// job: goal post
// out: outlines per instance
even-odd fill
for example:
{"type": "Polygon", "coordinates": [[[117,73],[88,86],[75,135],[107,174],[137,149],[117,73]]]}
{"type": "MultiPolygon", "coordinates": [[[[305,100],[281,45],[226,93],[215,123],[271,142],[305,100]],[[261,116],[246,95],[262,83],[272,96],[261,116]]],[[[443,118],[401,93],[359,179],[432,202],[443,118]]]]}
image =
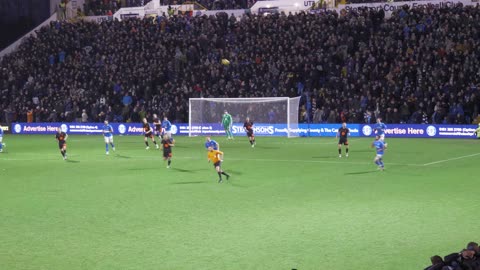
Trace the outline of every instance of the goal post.
{"type": "Polygon", "coordinates": [[[255,132],[259,135],[298,137],[298,131],[299,109],[300,97],[264,97],[260,98],[189,98],[189,124],[188,128],[189,136],[203,135],[226,134],[222,126],[221,128],[221,122],[224,111],[227,111],[233,117],[233,134],[243,133],[242,125],[247,116],[254,122],[254,128],[261,129],[269,129],[268,132],[255,132]]]}

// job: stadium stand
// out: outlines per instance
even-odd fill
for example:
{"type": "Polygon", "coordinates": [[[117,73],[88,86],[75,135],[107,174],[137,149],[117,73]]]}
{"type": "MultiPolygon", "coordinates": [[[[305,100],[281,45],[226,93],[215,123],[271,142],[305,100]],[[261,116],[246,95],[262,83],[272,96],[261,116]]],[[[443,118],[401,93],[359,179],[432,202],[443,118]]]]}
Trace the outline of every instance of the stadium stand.
{"type": "Polygon", "coordinates": [[[480,7],[457,7],[447,9],[424,8],[396,10],[388,20],[382,11],[368,11],[352,12],[341,16],[334,11],[316,14],[276,15],[267,16],[247,15],[240,19],[226,15],[193,17],[181,16],[135,19],[97,23],[87,22],[53,22],[39,31],[36,37],[27,38],[17,51],[4,57],[0,64],[0,104],[4,111],[0,122],[25,121],[68,121],[81,120],[83,108],[91,121],[138,121],[145,115],[164,112],[171,120],[183,122],[187,121],[188,97],[227,97],[302,96],[302,121],[325,122],[369,122],[381,115],[386,123],[470,123],[478,115],[480,76],[480,7]],[[224,58],[229,60],[229,66],[221,63],[224,58]]]}

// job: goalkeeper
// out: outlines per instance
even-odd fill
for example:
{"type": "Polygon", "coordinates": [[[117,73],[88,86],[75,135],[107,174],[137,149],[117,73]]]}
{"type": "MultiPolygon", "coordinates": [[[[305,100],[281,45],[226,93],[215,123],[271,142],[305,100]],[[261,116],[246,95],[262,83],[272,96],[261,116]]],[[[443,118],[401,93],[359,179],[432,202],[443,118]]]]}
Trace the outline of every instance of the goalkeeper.
{"type": "Polygon", "coordinates": [[[222,124],[225,130],[226,135],[228,139],[233,139],[233,135],[231,129],[232,131],[232,116],[229,114],[228,114],[227,110],[225,110],[222,119],[222,124]]]}
{"type": "Polygon", "coordinates": [[[474,135],[476,135],[478,140],[479,139],[480,139],[480,122],[479,125],[478,123],[479,127],[475,130],[474,135]]]}

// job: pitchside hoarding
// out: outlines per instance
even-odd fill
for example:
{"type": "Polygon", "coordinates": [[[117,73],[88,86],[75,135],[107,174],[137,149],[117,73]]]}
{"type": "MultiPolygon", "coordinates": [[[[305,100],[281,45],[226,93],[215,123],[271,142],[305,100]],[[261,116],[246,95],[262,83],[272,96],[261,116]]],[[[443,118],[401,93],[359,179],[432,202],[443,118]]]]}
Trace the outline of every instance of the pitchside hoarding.
{"type": "Polygon", "coordinates": [[[338,9],[344,9],[348,11],[357,11],[365,8],[373,10],[382,10],[386,12],[392,12],[396,10],[401,9],[405,6],[412,8],[421,8],[419,7],[428,8],[448,8],[453,7],[460,4],[464,6],[472,6],[472,0],[453,0],[449,1],[433,0],[427,0],[425,1],[417,1],[395,2],[388,2],[368,3],[350,4],[342,5],[338,5],[338,9]]]}
{"type": "MultiPolygon", "coordinates": [[[[474,138],[473,134],[478,126],[474,125],[422,125],[392,124],[387,126],[385,133],[387,137],[420,138],[474,138]]],[[[14,123],[11,127],[11,133],[16,134],[54,134],[58,127],[69,134],[90,135],[101,135],[103,123],[14,123]]],[[[341,124],[299,124],[298,128],[290,131],[301,137],[309,136],[314,137],[331,137],[335,136],[341,124]]],[[[287,136],[287,124],[274,124],[256,123],[254,126],[254,132],[256,136],[287,136]]],[[[216,135],[225,135],[223,127],[217,123],[212,124],[192,125],[191,135],[195,136],[216,135]]],[[[138,123],[111,123],[115,135],[141,135],[143,132],[142,124],[138,123]]],[[[348,124],[351,133],[350,137],[371,137],[375,136],[375,125],[353,124],[348,124]]],[[[172,135],[189,135],[189,126],[185,123],[172,124],[172,135]]],[[[243,124],[239,123],[235,123],[232,127],[233,134],[237,136],[244,136],[243,124]]]]}
{"type": "Polygon", "coordinates": [[[0,122],[0,127],[3,131],[4,134],[12,133],[10,131],[10,127],[8,125],[2,124],[0,122]]]}
{"type": "MultiPolygon", "coordinates": [[[[385,133],[385,137],[401,137],[406,138],[410,137],[421,138],[474,138],[474,132],[478,126],[474,125],[430,125],[426,124],[418,125],[392,124],[388,124],[385,133]]],[[[375,125],[361,125],[361,132],[360,136],[364,137],[373,136],[375,135],[374,129],[375,125]]]]}

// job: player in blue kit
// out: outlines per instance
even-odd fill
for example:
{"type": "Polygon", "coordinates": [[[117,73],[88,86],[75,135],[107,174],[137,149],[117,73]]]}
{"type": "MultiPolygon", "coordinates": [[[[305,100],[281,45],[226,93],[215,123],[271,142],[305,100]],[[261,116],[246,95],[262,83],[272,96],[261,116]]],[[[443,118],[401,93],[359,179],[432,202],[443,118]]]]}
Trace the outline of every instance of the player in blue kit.
{"type": "Polygon", "coordinates": [[[383,143],[385,140],[385,129],[388,127],[383,123],[381,118],[377,118],[377,123],[374,128],[376,137],[377,136],[379,136],[380,139],[383,143]]]}
{"type": "Polygon", "coordinates": [[[171,129],[172,125],[171,123],[165,115],[163,122],[162,120],[162,128],[164,132],[164,134],[168,135],[169,138],[171,138],[171,129]]]}
{"type": "Polygon", "coordinates": [[[104,125],[102,128],[102,130],[105,142],[106,148],[106,154],[109,155],[109,143],[111,146],[113,151],[115,151],[115,147],[113,141],[113,128],[109,123],[108,121],[104,121],[104,125]]]}
{"type": "Polygon", "coordinates": [[[207,136],[206,139],[205,147],[208,149],[210,147],[211,147],[215,150],[220,150],[219,148],[219,144],[214,140],[211,139],[210,136],[207,136]]]}
{"type": "Polygon", "coordinates": [[[3,140],[3,136],[4,132],[0,124],[0,153],[3,152],[3,145],[4,147],[3,140]]]}
{"type": "Polygon", "coordinates": [[[378,135],[377,135],[375,141],[373,142],[371,147],[376,149],[376,156],[374,160],[375,164],[377,165],[379,169],[383,171],[384,169],[383,157],[386,146],[384,142],[380,140],[380,136],[378,135]]]}

